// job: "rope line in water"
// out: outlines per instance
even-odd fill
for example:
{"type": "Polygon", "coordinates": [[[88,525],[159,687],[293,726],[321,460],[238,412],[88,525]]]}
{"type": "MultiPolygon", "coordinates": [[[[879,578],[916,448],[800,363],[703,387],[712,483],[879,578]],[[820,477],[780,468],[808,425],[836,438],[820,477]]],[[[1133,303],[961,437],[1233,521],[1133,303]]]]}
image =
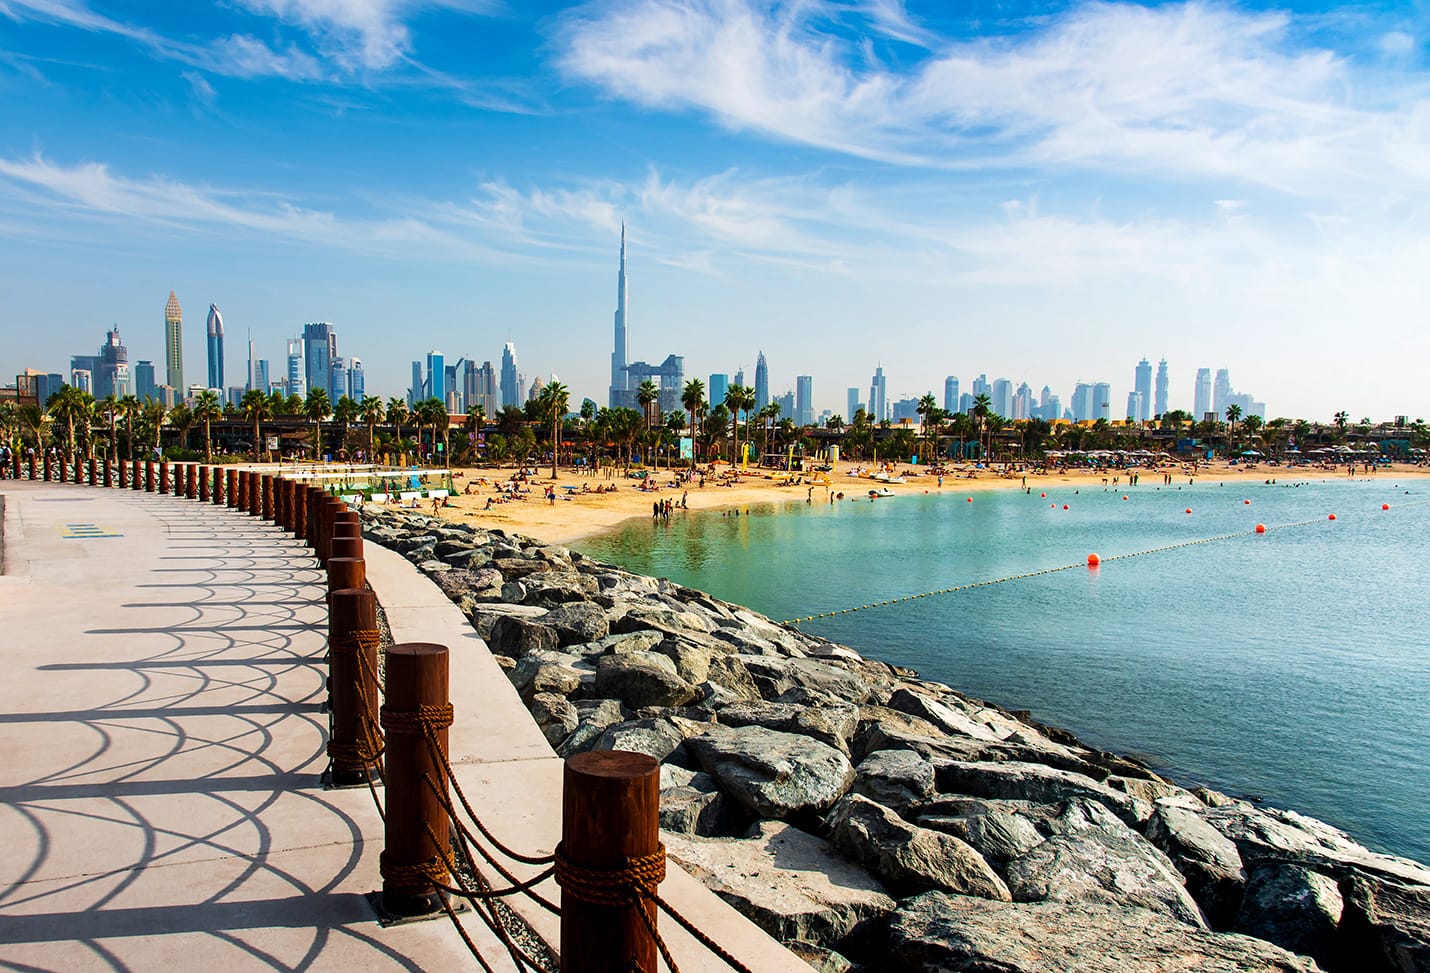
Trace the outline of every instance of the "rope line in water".
{"type": "MultiPolygon", "coordinates": [[[[870,604],[787,619],[780,624],[795,625],[810,621],[911,602],[919,599],[948,594],[1062,572],[1088,566],[1086,561],[955,586],[874,602],[870,604]]],[[[1218,542],[1258,534],[1257,529],[1252,529],[1171,544],[1135,552],[1102,557],[1100,563],[1106,563],[1218,542]]],[[[1321,517],[1297,522],[1265,527],[1264,534],[1326,522],[1321,517]]],[[[1430,501],[1414,501],[1397,505],[1400,507],[1421,506],[1430,501]]]]}

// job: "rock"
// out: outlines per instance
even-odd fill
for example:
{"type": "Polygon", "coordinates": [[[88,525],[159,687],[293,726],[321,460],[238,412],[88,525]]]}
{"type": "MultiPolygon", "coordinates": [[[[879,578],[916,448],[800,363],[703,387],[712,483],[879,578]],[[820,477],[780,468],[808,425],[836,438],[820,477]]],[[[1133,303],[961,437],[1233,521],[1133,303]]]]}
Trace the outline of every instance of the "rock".
{"type": "Polygon", "coordinates": [[[492,630],[496,622],[503,617],[515,617],[530,620],[545,614],[545,610],[534,606],[512,605],[501,603],[482,603],[474,601],[462,606],[477,633],[490,647],[492,630]]]}
{"type": "Polygon", "coordinates": [[[607,727],[626,718],[619,701],[608,699],[586,699],[574,701],[579,721],[572,733],[556,747],[557,754],[563,758],[591,749],[607,727]]]}
{"type": "Polygon", "coordinates": [[[668,657],[675,663],[677,674],[693,685],[706,681],[709,674],[713,653],[711,648],[688,635],[667,636],[655,647],[655,651],[668,657]]]}
{"type": "Polygon", "coordinates": [[[850,961],[838,953],[818,944],[802,940],[784,942],[785,947],[808,965],[816,973],[848,973],[853,967],[850,961]]]}
{"type": "Polygon", "coordinates": [[[729,695],[738,699],[757,700],[761,698],[758,688],[748,671],[737,657],[716,655],[711,658],[707,677],[707,681],[716,684],[725,690],[729,695]]]}
{"type": "Polygon", "coordinates": [[[603,653],[616,654],[653,650],[665,637],[664,633],[653,630],[643,630],[635,632],[609,635],[593,643],[593,650],[597,649],[603,653]]]}
{"type": "Polygon", "coordinates": [[[744,831],[748,824],[748,814],[719,790],[704,790],[688,784],[660,790],[659,826],[664,831],[704,837],[723,837],[734,836],[744,831]]]}
{"type": "Polygon", "coordinates": [[[597,592],[594,582],[575,571],[552,571],[526,575],[519,580],[525,591],[520,600],[525,604],[538,604],[549,607],[570,603],[586,601],[597,592]]]}
{"type": "Polygon", "coordinates": [[[668,719],[654,718],[617,723],[607,727],[589,750],[624,750],[647,754],[662,762],[686,740],[681,728],[668,719]]]}
{"type": "Polygon", "coordinates": [[[552,564],[538,559],[508,556],[499,556],[494,558],[493,565],[503,576],[508,581],[529,576],[533,574],[552,570],[552,564]]]}
{"type": "Polygon", "coordinates": [[[677,634],[690,631],[706,633],[714,626],[699,615],[691,612],[666,609],[642,605],[635,605],[613,615],[609,629],[613,633],[627,633],[645,630],[656,630],[666,634],[677,634]]]}
{"type": "Polygon", "coordinates": [[[899,810],[912,803],[927,798],[934,790],[935,778],[933,765],[913,752],[889,750],[873,753],[856,767],[856,775],[853,791],[891,809],[899,810]]]}
{"type": "Polygon", "coordinates": [[[832,844],[867,868],[891,889],[903,893],[940,889],[968,895],[1006,900],[1010,898],[1009,888],[974,849],[953,836],[908,824],[887,808],[859,795],[850,795],[834,807],[827,820],[832,844]]]}
{"type": "Polygon", "coordinates": [[[1198,907],[1166,856],[1097,801],[1085,798],[1062,803],[1042,823],[1048,838],[1008,863],[1003,873],[1014,901],[1102,902],[1111,905],[1137,907],[1162,912],[1181,922],[1201,928],[1206,925],[1198,907]]]}
{"type": "Polygon", "coordinates": [[[1352,875],[1342,885],[1344,892],[1344,910],[1341,922],[1341,933],[1345,956],[1359,959],[1362,969],[1388,973],[1430,973],[1430,888],[1410,887],[1370,879],[1361,875],[1352,875]]]}
{"type": "Polygon", "coordinates": [[[578,711],[564,696],[552,693],[542,692],[533,694],[528,707],[539,728],[553,748],[566,739],[579,723],[578,711]]]}
{"type": "Polygon", "coordinates": [[[904,689],[899,689],[892,694],[887,704],[890,709],[917,717],[948,734],[969,736],[991,742],[1001,739],[986,726],[977,722],[965,714],[927,696],[904,689]]]}
{"type": "Polygon", "coordinates": [[[600,696],[615,698],[633,708],[645,706],[680,706],[695,699],[695,688],[676,673],[674,664],[668,657],[652,652],[633,652],[601,657],[596,670],[595,693],[600,696]]]}
{"type": "Polygon", "coordinates": [[[762,818],[783,818],[800,813],[823,812],[846,792],[854,776],[852,765],[840,751],[809,738],[754,726],[735,728],[715,726],[688,740],[686,747],[700,766],[718,780],[723,791],[762,818]]]}
{"type": "Polygon", "coordinates": [[[852,735],[857,719],[857,708],[851,705],[831,704],[818,708],[785,703],[761,701],[727,703],[717,711],[720,724],[734,727],[756,725],[783,732],[808,736],[848,754],[847,739],[852,735]]]}
{"type": "Polygon", "coordinates": [[[892,911],[896,903],[867,871],[837,855],[825,841],[782,822],[762,821],[746,839],[703,839],[674,835],[664,835],[668,856],[770,935],[781,941],[804,940],[837,945],[850,937],[863,924],[892,911]]]}
{"type": "Polygon", "coordinates": [[[1176,921],[1162,913],[1135,908],[1092,903],[1010,903],[931,892],[903,902],[891,918],[887,969],[906,973],[1240,973],[1319,973],[1317,964],[1250,937],[1201,930],[1176,921]]]}
{"type": "Polygon", "coordinates": [[[1335,881],[1299,865],[1264,863],[1252,868],[1247,877],[1242,905],[1236,920],[1236,931],[1266,940],[1293,952],[1311,956],[1323,965],[1331,965],[1337,957],[1338,931],[1343,909],[1342,895],[1335,881]]]}
{"type": "Polygon", "coordinates": [[[574,602],[551,609],[539,618],[539,624],[552,628],[556,631],[561,646],[591,642],[607,637],[608,625],[604,611],[597,606],[582,602],[574,602]]]}
{"type": "Polygon", "coordinates": [[[1103,782],[1110,787],[1151,804],[1171,798],[1185,798],[1190,796],[1189,792],[1177,786],[1158,779],[1150,779],[1146,777],[1132,778],[1115,775],[1107,777],[1103,782]]]}
{"type": "Polygon", "coordinates": [[[977,851],[1000,873],[1009,861],[1020,856],[1043,841],[1044,837],[1026,815],[1031,805],[1025,802],[1005,801],[992,801],[976,798],[953,798],[941,797],[911,806],[903,812],[913,823],[958,837],[977,851]]]}
{"type": "Polygon", "coordinates": [[[580,687],[584,678],[590,675],[592,668],[579,657],[551,650],[536,650],[523,656],[507,676],[524,700],[532,700],[538,693],[552,693],[562,696],[569,696],[580,687]]]}
{"type": "Polygon", "coordinates": [[[557,650],[560,645],[560,637],[555,629],[540,623],[512,615],[504,615],[495,619],[486,640],[492,651],[518,658],[536,650],[557,650]]]}
{"type": "Polygon", "coordinates": [[[1211,826],[1197,813],[1172,803],[1159,803],[1146,824],[1144,833],[1148,839],[1168,856],[1186,881],[1187,889],[1200,906],[1210,927],[1220,930],[1233,929],[1241,905],[1246,875],[1236,845],[1211,826]]]}
{"type": "Polygon", "coordinates": [[[765,656],[741,655],[737,656],[754,680],[764,698],[773,698],[795,687],[804,688],[827,699],[842,700],[858,704],[868,702],[873,694],[867,683],[834,665],[816,660],[800,658],[780,658],[765,656]]]}
{"type": "Polygon", "coordinates": [[[1129,825],[1137,826],[1151,815],[1150,805],[1107,787],[1084,775],[1027,762],[973,762],[951,761],[936,765],[937,785],[940,793],[951,793],[998,799],[1026,800],[1041,804],[1053,804],[1078,798],[1087,798],[1103,804],[1129,825]]]}

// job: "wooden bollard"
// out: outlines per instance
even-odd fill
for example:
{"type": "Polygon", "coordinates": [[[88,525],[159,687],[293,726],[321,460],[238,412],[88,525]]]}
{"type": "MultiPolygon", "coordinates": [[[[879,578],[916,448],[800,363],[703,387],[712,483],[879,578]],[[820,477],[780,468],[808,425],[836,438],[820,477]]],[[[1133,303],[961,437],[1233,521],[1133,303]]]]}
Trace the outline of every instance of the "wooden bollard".
{"type": "Polygon", "coordinates": [[[247,511],[247,495],[246,491],[247,475],[245,471],[236,471],[236,477],[230,503],[231,507],[240,511],[247,511]]]}
{"type": "Polygon", "coordinates": [[[135,491],[142,491],[143,467],[142,461],[136,459],[131,462],[131,488],[135,491]]]}
{"type": "MultiPolygon", "coordinates": [[[[330,551],[330,568],[333,560],[353,558],[361,561],[364,557],[363,541],[361,537],[353,536],[340,536],[336,535],[329,539],[330,551]]],[[[342,523],[334,526],[341,529],[342,523]]]]}
{"type": "Polygon", "coordinates": [[[322,494],[317,488],[309,486],[305,488],[305,512],[303,537],[316,555],[317,547],[318,526],[320,521],[319,508],[322,502],[322,494]]]}
{"type": "Polygon", "coordinates": [[[334,520],[340,510],[346,509],[340,500],[325,494],[319,506],[319,532],[317,549],[320,561],[326,564],[330,557],[330,542],[334,520]]]}
{"type": "Polygon", "coordinates": [[[213,472],[213,482],[212,486],[211,499],[214,504],[222,506],[226,504],[225,493],[226,471],[222,468],[215,468],[213,472]]]}
{"type": "Polygon", "coordinates": [[[170,468],[167,461],[161,461],[159,464],[159,486],[158,493],[167,495],[170,491],[170,468]]]}
{"type": "Polygon", "coordinates": [[[36,473],[36,460],[34,455],[30,454],[28,457],[28,479],[33,481],[37,478],[36,473]]]}
{"type": "MultiPolygon", "coordinates": [[[[58,474],[57,481],[65,484],[68,480],[67,460],[64,454],[60,454],[57,459],[57,466],[58,474]]],[[[47,481],[49,479],[47,470],[47,481]]]]}
{"type": "Polygon", "coordinates": [[[226,474],[227,498],[226,503],[229,508],[234,509],[238,508],[239,495],[238,494],[240,478],[239,471],[233,469],[225,470],[226,474]]]}
{"type": "Polygon", "coordinates": [[[272,485],[274,494],[273,511],[272,521],[286,531],[287,529],[287,517],[285,508],[287,497],[285,483],[288,482],[280,476],[275,475],[272,480],[272,485]]]}
{"type": "Polygon", "coordinates": [[[117,461],[118,481],[118,489],[124,489],[128,488],[128,472],[129,468],[127,464],[122,461],[117,461]]]}
{"type": "Polygon", "coordinates": [[[103,486],[106,488],[113,488],[114,484],[114,471],[107,459],[103,465],[103,486]]]}
{"type": "Polygon", "coordinates": [[[249,514],[254,517],[259,517],[261,513],[261,484],[260,475],[255,471],[250,471],[248,478],[248,493],[247,498],[248,502],[247,509],[249,514]]]}
{"type": "Polygon", "coordinates": [[[52,475],[52,459],[49,453],[45,453],[43,460],[43,473],[45,482],[49,482],[52,475]]]}
{"type": "Polygon", "coordinates": [[[329,642],[330,706],[332,723],[328,753],[332,761],[332,782],[339,787],[362,784],[378,775],[382,736],[378,726],[379,691],[377,654],[380,636],[377,625],[375,595],[370,589],[338,589],[331,593],[329,615],[329,642]]]}
{"type": "Polygon", "coordinates": [[[307,512],[306,507],[306,488],[294,480],[291,485],[290,512],[291,530],[295,537],[301,539],[305,537],[307,512]]]}
{"type": "Polygon", "coordinates": [[[444,801],[448,788],[444,769],[431,752],[427,735],[429,730],[441,752],[446,753],[452,711],[449,696],[448,647],[430,643],[403,643],[388,647],[385,674],[386,693],[379,720],[385,737],[385,845],[380,857],[383,909],[394,916],[412,916],[434,912],[442,905],[430,881],[449,882],[449,820],[444,801]],[[424,778],[430,778],[438,786],[431,788],[424,778]]]}
{"type": "MultiPolygon", "coordinates": [[[[651,867],[659,851],[659,762],[647,755],[623,751],[596,751],[574,755],[564,764],[562,835],[557,872],[558,883],[562,883],[560,950],[563,973],[615,973],[631,969],[656,970],[657,945],[638,912],[639,904],[619,905],[594,904],[582,895],[583,887],[595,883],[611,885],[621,878],[619,871],[634,862],[651,867]],[[582,881],[566,881],[561,861],[573,866],[565,872],[582,881]]],[[[647,903],[651,920],[655,922],[654,903],[647,903]]]]}
{"type": "Polygon", "coordinates": [[[206,466],[199,466],[196,471],[198,496],[197,497],[200,502],[210,502],[211,496],[211,488],[212,470],[206,466]]]}
{"type": "Polygon", "coordinates": [[[186,468],[185,485],[185,496],[189,499],[193,500],[198,498],[198,472],[199,468],[197,464],[187,464],[186,468]]]}
{"type": "Polygon", "coordinates": [[[270,473],[262,476],[262,518],[266,521],[272,522],[275,520],[276,500],[274,491],[275,479],[270,473]]]}
{"type": "Polygon", "coordinates": [[[145,470],[145,492],[152,493],[156,491],[156,481],[157,473],[156,464],[152,461],[146,461],[145,470]]]}
{"type": "Polygon", "coordinates": [[[88,485],[95,486],[99,483],[98,463],[95,458],[91,457],[88,462],[88,485]]]}
{"type": "Polygon", "coordinates": [[[356,589],[365,587],[365,562],[360,558],[330,556],[326,565],[328,580],[328,592],[330,598],[333,591],[351,588],[356,589]]]}

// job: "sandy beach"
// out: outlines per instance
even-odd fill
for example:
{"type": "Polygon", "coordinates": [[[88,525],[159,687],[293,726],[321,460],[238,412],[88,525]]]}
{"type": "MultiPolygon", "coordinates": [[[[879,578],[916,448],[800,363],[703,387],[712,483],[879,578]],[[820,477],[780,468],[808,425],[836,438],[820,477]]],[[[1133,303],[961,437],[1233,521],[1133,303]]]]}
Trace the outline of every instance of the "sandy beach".
{"type": "MultiPolygon", "coordinates": [[[[520,533],[550,544],[566,544],[606,531],[628,521],[651,518],[653,502],[670,500],[675,506],[672,516],[703,510],[726,510],[770,503],[830,503],[831,496],[868,502],[868,490],[886,485],[850,473],[860,464],[844,462],[831,473],[807,474],[798,482],[783,481],[770,471],[748,471],[727,485],[713,475],[687,483],[677,481],[677,471],[662,470],[651,473],[655,489],[641,489],[641,481],[625,476],[620,469],[591,474],[563,467],[553,482],[548,466],[519,482],[519,499],[508,499],[507,485],[521,470],[511,467],[454,470],[456,493],[438,512],[446,519],[520,533]],[[555,502],[546,498],[548,487],[554,487],[555,502]]],[[[1038,492],[1071,489],[1120,489],[1130,492],[1165,486],[1164,476],[1171,476],[1171,485],[1274,481],[1279,482],[1351,480],[1344,466],[1335,471],[1316,467],[1243,466],[1219,461],[1199,464],[1193,474],[1190,464],[1152,469],[1098,471],[1082,470],[1001,474],[997,471],[964,469],[938,477],[922,469],[899,466],[894,472],[906,481],[887,485],[894,495],[873,502],[897,502],[899,495],[942,492],[974,496],[989,489],[1030,489],[1038,492]],[[1128,482],[1132,473],[1139,477],[1135,485],[1128,482]]],[[[1430,468],[1402,464],[1367,474],[1359,469],[1354,479],[1426,478],[1430,468]]]]}

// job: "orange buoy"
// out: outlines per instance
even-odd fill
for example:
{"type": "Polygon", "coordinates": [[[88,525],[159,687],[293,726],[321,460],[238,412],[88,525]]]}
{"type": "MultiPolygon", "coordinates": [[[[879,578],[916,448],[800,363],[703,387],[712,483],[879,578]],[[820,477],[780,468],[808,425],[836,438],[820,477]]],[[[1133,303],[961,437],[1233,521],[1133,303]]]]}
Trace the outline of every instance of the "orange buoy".
{"type": "Polygon", "coordinates": [[[1186,508],[1185,513],[1189,514],[1193,513],[1192,508],[1186,508]]]}
{"type": "Polygon", "coordinates": [[[1388,503],[1383,503],[1381,508],[1384,512],[1384,510],[1389,510],[1390,508],[1388,503]]]}
{"type": "Polygon", "coordinates": [[[1258,534],[1263,534],[1266,532],[1266,528],[1264,524],[1258,523],[1255,528],[1255,532],[1258,534]]]}
{"type": "Polygon", "coordinates": [[[1328,515],[1328,520],[1329,520],[1333,521],[1337,519],[1335,514],[1333,513],[1332,513],[1328,515]]]}
{"type": "Polygon", "coordinates": [[[1087,558],[1087,563],[1089,567],[1096,567],[1100,565],[1100,556],[1096,553],[1090,553],[1087,558]]]}
{"type": "Polygon", "coordinates": [[[1251,501],[1248,499],[1244,499],[1244,501],[1243,501],[1245,505],[1250,505],[1251,501]]]}
{"type": "Polygon", "coordinates": [[[973,502],[973,498],[968,496],[967,500],[968,504],[973,502]]]}
{"type": "Polygon", "coordinates": [[[1062,509],[1064,510],[1068,510],[1070,505],[1064,504],[1062,509]]]}
{"type": "Polygon", "coordinates": [[[1129,498],[1127,495],[1123,495],[1121,499],[1126,502],[1129,498]]]}
{"type": "Polygon", "coordinates": [[[1043,492],[1039,494],[1041,498],[1046,498],[1046,494],[1047,493],[1043,492]]]}

